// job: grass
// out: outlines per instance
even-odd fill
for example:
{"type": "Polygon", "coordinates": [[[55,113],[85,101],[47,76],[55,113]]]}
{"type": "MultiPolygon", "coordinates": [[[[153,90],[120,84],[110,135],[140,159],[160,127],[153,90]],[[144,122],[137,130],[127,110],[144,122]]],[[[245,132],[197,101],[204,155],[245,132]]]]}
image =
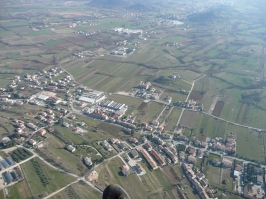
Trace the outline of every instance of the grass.
{"type": "Polygon", "coordinates": [[[8,187],[8,194],[9,192],[8,198],[11,199],[21,199],[30,198],[32,197],[31,190],[30,190],[28,185],[26,181],[24,180],[12,186],[8,187]]]}
{"type": "Polygon", "coordinates": [[[175,127],[180,116],[182,110],[174,107],[171,112],[169,116],[168,117],[165,129],[166,134],[167,133],[172,133],[175,127]]]}
{"type": "Polygon", "coordinates": [[[165,106],[160,104],[156,102],[154,102],[153,101],[149,103],[148,106],[146,106],[145,110],[141,111],[143,112],[138,113],[138,114],[137,118],[142,122],[149,122],[153,121],[153,120],[158,118],[158,117],[162,111],[164,107],[165,106]]]}
{"type": "MultiPolygon", "coordinates": [[[[4,189],[1,189],[0,192],[0,198],[4,198],[3,199],[5,198],[4,192],[4,189]]],[[[14,199],[16,199],[15,197],[14,199]]]]}
{"type": "Polygon", "coordinates": [[[48,47],[51,47],[58,43],[65,41],[64,40],[60,38],[61,39],[46,40],[48,41],[43,42],[44,45],[48,47]]]}
{"type": "Polygon", "coordinates": [[[46,137],[48,138],[49,142],[48,146],[44,148],[44,150],[47,154],[47,155],[53,159],[63,167],[66,169],[64,170],[70,170],[70,172],[80,175],[84,174],[87,172],[87,168],[79,158],[75,156],[75,154],[69,152],[65,149],[65,145],[57,138],[50,134],[49,133],[46,137]]]}
{"type": "Polygon", "coordinates": [[[251,130],[246,128],[242,128],[238,127],[237,130],[236,136],[237,140],[237,155],[248,159],[258,161],[256,162],[264,163],[263,141],[256,132],[251,131],[251,130]]]}
{"type": "Polygon", "coordinates": [[[71,199],[74,197],[80,198],[79,197],[86,199],[97,199],[101,198],[101,194],[99,192],[92,188],[88,185],[83,182],[84,181],[80,181],[74,184],[73,184],[60,192],[52,197],[50,198],[53,199],[63,198],[66,199],[71,199]]]}
{"type": "Polygon", "coordinates": [[[208,166],[208,171],[207,178],[209,181],[209,183],[210,185],[215,187],[220,186],[221,176],[221,169],[219,167],[215,167],[211,165],[208,166]]]}
{"type": "Polygon", "coordinates": [[[69,175],[61,173],[54,169],[48,166],[44,163],[38,158],[33,158],[37,161],[38,161],[41,168],[44,172],[44,174],[48,177],[49,181],[49,183],[45,188],[41,182],[39,177],[31,161],[25,162],[27,163],[22,164],[22,168],[24,173],[26,176],[27,183],[28,183],[30,188],[33,195],[37,195],[46,193],[50,193],[55,191],[63,187],[71,182],[75,180],[75,178],[69,175]]]}
{"type": "Polygon", "coordinates": [[[137,176],[133,171],[134,170],[130,170],[130,175],[126,176],[122,175],[119,167],[120,167],[124,164],[121,159],[117,157],[99,166],[96,170],[99,174],[98,181],[99,182],[95,185],[105,188],[105,185],[114,184],[118,184],[124,188],[127,192],[131,198],[136,198],[140,197],[143,198],[147,198],[147,193],[145,189],[137,176]]]}

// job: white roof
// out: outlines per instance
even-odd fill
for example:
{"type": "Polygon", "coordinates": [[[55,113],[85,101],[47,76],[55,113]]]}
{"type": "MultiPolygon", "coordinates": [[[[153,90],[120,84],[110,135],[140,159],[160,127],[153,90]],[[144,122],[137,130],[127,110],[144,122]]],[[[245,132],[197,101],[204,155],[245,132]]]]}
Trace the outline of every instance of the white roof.
{"type": "Polygon", "coordinates": [[[41,94],[38,94],[40,95],[36,98],[40,100],[45,100],[49,98],[49,96],[41,94]]]}
{"type": "Polygon", "coordinates": [[[80,101],[86,102],[87,103],[94,104],[95,103],[95,99],[84,97],[80,97],[79,100],[80,101]]]}

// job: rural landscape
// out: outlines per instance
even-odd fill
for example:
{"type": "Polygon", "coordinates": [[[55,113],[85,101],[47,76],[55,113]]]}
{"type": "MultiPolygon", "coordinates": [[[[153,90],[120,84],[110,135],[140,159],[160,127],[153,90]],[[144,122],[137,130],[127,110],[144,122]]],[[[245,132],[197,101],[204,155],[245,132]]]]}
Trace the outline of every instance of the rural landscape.
{"type": "Polygon", "coordinates": [[[131,199],[217,199],[265,198],[266,186],[266,79],[265,75],[266,53],[266,3],[261,0],[208,0],[204,1],[194,0],[149,0],[145,1],[135,0],[105,0],[73,1],[1,0],[0,5],[0,192],[0,199],[99,199],[108,185],[117,184],[126,192],[131,199]]]}

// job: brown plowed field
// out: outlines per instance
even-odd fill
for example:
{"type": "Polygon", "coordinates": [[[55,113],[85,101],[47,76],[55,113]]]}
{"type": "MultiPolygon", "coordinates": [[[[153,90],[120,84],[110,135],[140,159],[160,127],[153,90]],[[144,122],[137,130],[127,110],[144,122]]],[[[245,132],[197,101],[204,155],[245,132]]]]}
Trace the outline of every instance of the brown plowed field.
{"type": "Polygon", "coordinates": [[[175,172],[172,167],[164,167],[163,169],[167,175],[170,180],[172,184],[179,184],[181,182],[179,178],[175,172]]]}
{"type": "Polygon", "coordinates": [[[202,100],[202,99],[204,95],[204,93],[200,91],[197,91],[193,90],[190,95],[189,98],[195,100],[202,100]]]}
{"type": "Polygon", "coordinates": [[[184,111],[184,113],[181,119],[180,124],[182,126],[184,126],[188,128],[194,128],[196,122],[197,116],[197,112],[189,111],[185,110],[187,111],[184,111]]]}
{"type": "Polygon", "coordinates": [[[76,78],[77,81],[81,82],[87,78],[94,74],[98,71],[97,69],[93,69],[91,72],[87,73],[84,74],[76,78]]]}
{"type": "Polygon", "coordinates": [[[65,39],[71,41],[75,43],[84,44],[82,43],[87,42],[90,40],[86,37],[81,35],[77,35],[77,36],[70,37],[66,37],[65,39]]]}
{"type": "Polygon", "coordinates": [[[145,107],[149,104],[145,102],[142,102],[137,109],[137,110],[142,111],[144,108],[145,110],[145,107]]]}
{"type": "Polygon", "coordinates": [[[217,101],[214,109],[212,113],[212,115],[217,116],[215,117],[219,117],[220,116],[224,106],[224,102],[222,101],[217,101]]]}

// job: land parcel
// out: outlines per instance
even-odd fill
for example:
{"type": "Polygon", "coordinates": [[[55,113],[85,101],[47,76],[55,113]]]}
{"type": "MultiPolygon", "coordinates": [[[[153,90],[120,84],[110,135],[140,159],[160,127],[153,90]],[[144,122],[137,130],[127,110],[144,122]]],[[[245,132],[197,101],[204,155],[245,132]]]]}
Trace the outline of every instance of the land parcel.
{"type": "Polygon", "coordinates": [[[23,164],[22,163],[22,168],[24,175],[25,173],[25,178],[30,188],[33,195],[41,195],[48,194],[57,190],[61,188],[74,181],[76,179],[68,174],[64,174],[59,171],[52,168],[48,166],[44,163],[38,158],[35,158],[23,164]]]}

